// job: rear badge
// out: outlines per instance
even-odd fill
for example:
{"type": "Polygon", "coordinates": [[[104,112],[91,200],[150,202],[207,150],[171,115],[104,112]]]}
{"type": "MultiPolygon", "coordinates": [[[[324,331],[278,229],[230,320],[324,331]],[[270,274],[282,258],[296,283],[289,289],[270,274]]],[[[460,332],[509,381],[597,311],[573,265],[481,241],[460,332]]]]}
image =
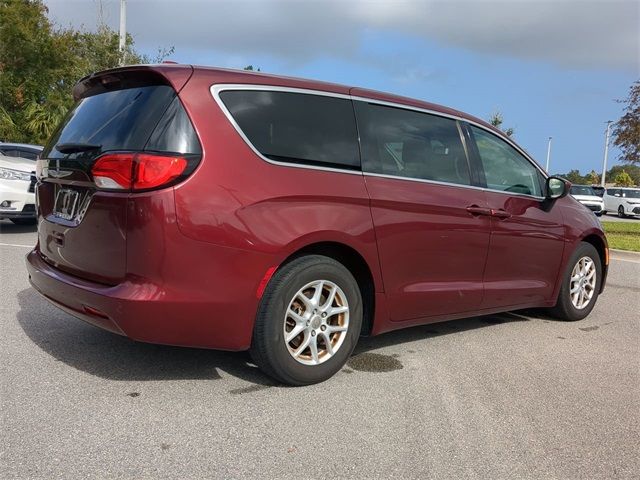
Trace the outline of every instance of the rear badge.
{"type": "Polygon", "coordinates": [[[57,194],[53,212],[53,216],[67,220],[73,220],[78,204],[79,196],[79,192],[69,189],[60,189],[57,194]]]}

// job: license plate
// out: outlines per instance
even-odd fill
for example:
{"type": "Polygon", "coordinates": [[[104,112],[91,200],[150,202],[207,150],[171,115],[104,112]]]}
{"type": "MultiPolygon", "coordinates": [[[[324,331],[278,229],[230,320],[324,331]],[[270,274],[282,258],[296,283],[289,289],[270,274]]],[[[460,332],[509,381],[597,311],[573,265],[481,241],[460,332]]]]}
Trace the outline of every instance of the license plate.
{"type": "Polygon", "coordinates": [[[57,193],[53,211],[54,216],[67,220],[72,220],[76,213],[79,201],[79,192],[69,189],[60,189],[57,193]]]}

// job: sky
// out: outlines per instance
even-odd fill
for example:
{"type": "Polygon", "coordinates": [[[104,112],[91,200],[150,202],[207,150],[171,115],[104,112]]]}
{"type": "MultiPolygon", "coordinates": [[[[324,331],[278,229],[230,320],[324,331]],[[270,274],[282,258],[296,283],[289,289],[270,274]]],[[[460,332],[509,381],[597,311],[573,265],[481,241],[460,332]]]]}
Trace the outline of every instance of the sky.
{"type": "MultiPolygon", "coordinates": [[[[515,140],[543,166],[546,161],[548,137],[552,137],[550,172],[560,174],[576,168],[584,173],[602,169],[606,120],[619,120],[623,106],[615,100],[627,98],[630,85],[640,78],[640,0],[323,0],[127,0],[127,30],[134,38],[136,50],[154,56],[160,48],[174,47],[175,51],[168,59],[183,63],[238,68],[253,65],[268,73],[315,79],[385,91],[450,106],[487,120],[497,110],[505,117],[503,126],[515,128],[515,140]]],[[[60,26],[94,30],[100,20],[118,30],[120,0],[46,0],[50,19],[60,26]]],[[[620,150],[610,146],[609,165],[617,164],[620,150]]]]}

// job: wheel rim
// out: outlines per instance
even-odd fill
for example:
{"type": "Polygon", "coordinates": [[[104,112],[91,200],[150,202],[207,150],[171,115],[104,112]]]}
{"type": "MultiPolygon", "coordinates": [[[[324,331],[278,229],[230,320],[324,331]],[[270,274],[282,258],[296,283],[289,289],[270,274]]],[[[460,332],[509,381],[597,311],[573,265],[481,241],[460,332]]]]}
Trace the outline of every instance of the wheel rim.
{"type": "Polygon", "coordinates": [[[570,282],[570,296],[572,304],[575,308],[580,310],[585,308],[591,301],[594,295],[595,291],[597,272],[595,262],[589,257],[586,256],[579,259],[572,271],[570,282]]]}
{"type": "Polygon", "coordinates": [[[349,306],[346,296],[341,288],[333,282],[326,280],[317,280],[304,286],[294,295],[287,308],[284,320],[284,341],[291,356],[300,363],[307,365],[317,365],[325,362],[335,355],[345,341],[349,324],[349,306]]]}

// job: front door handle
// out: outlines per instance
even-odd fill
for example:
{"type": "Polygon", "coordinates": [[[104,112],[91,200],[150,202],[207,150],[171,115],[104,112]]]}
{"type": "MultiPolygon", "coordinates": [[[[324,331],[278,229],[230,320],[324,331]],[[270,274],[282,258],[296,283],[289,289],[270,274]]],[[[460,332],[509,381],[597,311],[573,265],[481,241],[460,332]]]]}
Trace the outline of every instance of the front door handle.
{"type": "Polygon", "coordinates": [[[483,215],[490,216],[492,213],[491,209],[487,208],[480,207],[476,205],[471,205],[466,208],[467,211],[473,215],[483,215]]]}
{"type": "Polygon", "coordinates": [[[502,209],[491,209],[491,211],[490,215],[497,218],[504,219],[512,217],[510,213],[502,209]]]}

